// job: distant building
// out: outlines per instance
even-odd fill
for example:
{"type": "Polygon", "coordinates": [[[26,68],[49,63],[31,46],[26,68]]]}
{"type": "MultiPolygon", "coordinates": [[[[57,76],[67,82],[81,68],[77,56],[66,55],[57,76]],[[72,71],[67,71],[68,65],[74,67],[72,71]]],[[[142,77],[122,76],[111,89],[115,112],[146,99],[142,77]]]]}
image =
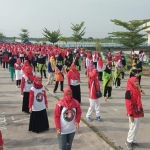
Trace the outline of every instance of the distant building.
{"type": "MultiPolygon", "coordinates": [[[[150,27],[148,28],[143,31],[147,32],[148,38],[148,42],[146,43],[150,44],[150,27]]],[[[150,22],[149,22],[144,25],[145,26],[150,26],[150,22]]]]}

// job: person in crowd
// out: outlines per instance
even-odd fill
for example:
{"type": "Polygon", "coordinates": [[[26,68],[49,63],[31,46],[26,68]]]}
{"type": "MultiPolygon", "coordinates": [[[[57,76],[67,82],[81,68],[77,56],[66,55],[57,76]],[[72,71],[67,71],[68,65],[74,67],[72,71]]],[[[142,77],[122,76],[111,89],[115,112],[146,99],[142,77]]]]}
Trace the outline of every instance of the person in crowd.
{"type": "Polygon", "coordinates": [[[16,62],[16,60],[13,55],[12,56],[9,61],[9,63],[8,61],[9,65],[10,77],[13,82],[14,80],[14,73],[15,75],[14,65],[16,62]]]}
{"type": "Polygon", "coordinates": [[[94,52],[94,54],[92,56],[93,63],[96,69],[97,67],[98,56],[97,52],[94,52]]]}
{"type": "Polygon", "coordinates": [[[96,114],[96,118],[99,122],[101,120],[100,113],[100,98],[97,98],[96,93],[97,90],[100,90],[100,84],[98,78],[97,71],[95,68],[90,75],[88,82],[89,90],[89,96],[90,106],[87,112],[86,117],[89,122],[93,121],[92,120],[90,116],[94,109],[95,109],[96,114]]]}
{"type": "Polygon", "coordinates": [[[76,67],[77,70],[81,71],[81,61],[79,53],[77,53],[76,56],[74,63],[76,67]]]}
{"type": "Polygon", "coordinates": [[[23,65],[21,62],[21,60],[22,59],[18,58],[16,63],[14,65],[15,72],[16,80],[16,87],[20,88],[21,80],[22,75],[21,70],[21,69],[23,65]]]}
{"type": "Polygon", "coordinates": [[[133,62],[132,67],[129,72],[130,73],[129,76],[130,78],[134,76],[138,77],[138,72],[137,65],[138,64],[134,63],[133,62]]]}
{"type": "Polygon", "coordinates": [[[22,75],[21,84],[21,95],[23,95],[22,111],[22,112],[29,113],[29,107],[28,109],[29,101],[29,92],[33,84],[34,77],[35,77],[32,72],[32,67],[30,66],[26,66],[24,69],[24,74],[22,75]]]}
{"type": "Polygon", "coordinates": [[[21,73],[23,76],[24,72],[24,68],[27,66],[30,66],[29,61],[27,60],[25,60],[23,65],[21,69],[21,73]]]}
{"type": "Polygon", "coordinates": [[[2,49],[0,49],[0,65],[2,68],[2,49]]]}
{"type": "Polygon", "coordinates": [[[56,62],[54,58],[54,56],[51,56],[49,61],[48,64],[48,80],[47,85],[50,85],[48,84],[52,85],[53,83],[54,78],[55,74],[56,62]]]}
{"type": "Polygon", "coordinates": [[[65,60],[64,62],[66,67],[66,71],[67,73],[70,69],[70,67],[73,61],[71,57],[69,56],[71,55],[68,55],[65,60]]]}
{"type": "Polygon", "coordinates": [[[80,74],[78,70],[76,68],[75,64],[72,64],[68,73],[67,74],[68,81],[68,85],[71,89],[72,91],[72,95],[74,99],[76,99],[80,104],[81,102],[81,96],[80,81],[80,74]]]}
{"type": "MultiPolygon", "coordinates": [[[[87,68],[87,67],[90,63],[91,58],[91,54],[89,53],[85,55],[87,55],[85,62],[85,68],[87,68]]],[[[87,75],[87,71],[86,70],[85,75],[87,75]]]]}
{"type": "Polygon", "coordinates": [[[4,143],[2,138],[2,134],[0,130],[0,150],[3,150],[3,147],[4,143]]]}
{"type": "Polygon", "coordinates": [[[31,65],[33,57],[32,51],[29,51],[26,56],[26,60],[28,60],[30,65],[31,65]]]}
{"type": "Polygon", "coordinates": [[[111,99],[112,97],[111,98],[112,86],[112,79],[113,81],[112,72],[112,64],[110,61],[106,66],[105,70],[103,72],[103,92],[105,101],[107,101],[107,99],[111,99]]]}
{"type": "Polygon", "coordinates": [[[34,132],[39,133],[41,132],[49,129],[49,125],[48,120],[46,108],[48,108],[48,103],[46,93],[46,91],[43,85],[42,84],[42,79],[39,77],[37,76],[34,78],[33,85],[30,90],[29,99],[29,111],[31,115],[30,114],[29,131],[30,131],[34,132]]]}
{"type": "Polygon", "coordinates": [[[124,74],[126,67],[126,59],[123,52],[121,51],[120,59],[122,63],[123,67],[121,72],[122,76],[122,79],[124,79],[124,76],[125,72],[124,74]]]}
{"type": "Polygon", "coordinates": [[[86,69],[87,73],[87,77],[89,77],[91,72],[95,69],[95,65],[93,64],[93,60],[90,60],[90,64],[88,65],[86,69]]]}
{"type": "Polygon", "coordinates": [[[45,56],[42,54],[41,53],[38,57],[38,63],[37,61],[38,65],[38,68],[40,72],[41,78],[43,78],[43,74],[44,72],[44,77],[47,78],[46,73],[46,56],[45,56]]]}
{"type": "Polygon", "coordinates": [[[101,55],[98,60],[97,65],[98,77],[99,81],[104,81],[102,80],[103,74],[103,72],[105,68],[105,66],[103,62],[101,55]]]}
{"type": "Polygon", "coordinates": [[[2,55],[3,68],[5,69],[6,67],[8,69],[9,55],[9,53],[5,47],[2,54],[2,55]]]}
{"type": "Polygon", "coordinates": [[[108,52],[107,56],[106,57],[107,62],[111,62],[112,64],[112,57],[111,52],[108,52]]]}
{"type": "Polygon", "coordinates": [[[121,88],[121,73],[123,69],[122,61],[120,59],[115,67],[114,76],[114,84],[117,89],[118,87],[121,88]]]}
{"type": "Polygon", "coordinates": [[[32,58],[32,62],[33,70],[36,74],[37,63],[38,61],[38,56],[36,55],[35,54],[32,58]]]}
{"type": "Polygon", "coordinates": [[[141,80],[142,72],[143,68],[142,70],[142,61],[139,60],[141,59],[137,59],[137,63],[136,66],[138,70],[138,74],[139,82],[139,86],[141,84],[141,80]]]}
{"type": "Polygon", "coordinates": [[[114,59],[113,57],[114,65],[115,67],[118,62],[120,58],[120,56],[118,52],[114,54],[114,59]]]}
{"type": "Polygon", "coordinates": [[[61,63],[60,64],[58,60],[56,66],[55,71],[55,75],[56,79],[55,82],[56,80],[54,88],[53,93],[55,93],[58,87],[59,81],[60,83],[60,91],[63,91],[64,77],[64,75],[66,72],[65,66],[61,63]]]}
{"type": "Polygon", "coordinates": [[[21,60],[22,63],[24,63],[24,59],[25,57],[23,49],[20,49],[19,52],[19,56],[21,60]]]}
{"type": "Polygon", "coordinates": [[[128,149],[131,149],[139,147],[139,145],[136,141],[136,135],[138,131],[140,125],[140,121],[143,116],[144,118],[144,113],[142,105],[141,97],[141,93],[139,89],[139,79],[136,77],[132,77],[128,79],[127,84],[125,96],[125,102],[127,115],[129,118],[129,129],[126,142],[124,143],[126,144],[128,149]]]}
{"type": "Polygon", "coordinates": [[[54,114],[54,119],[56,130],[57,135],[58,139],[59,146],[59,150],[71,150],[73,140],[75,135],[76,129],[79,129],[79,125],[81,117],[82,112],[80,106],[80,105],[77,100],[74,99],[72,94],[72,90],[70,88],[66,88],[65,90],[64,88],[64,94],[63,98],[61,98],[59,102],[58,101],[55,107],[54,114]]]}

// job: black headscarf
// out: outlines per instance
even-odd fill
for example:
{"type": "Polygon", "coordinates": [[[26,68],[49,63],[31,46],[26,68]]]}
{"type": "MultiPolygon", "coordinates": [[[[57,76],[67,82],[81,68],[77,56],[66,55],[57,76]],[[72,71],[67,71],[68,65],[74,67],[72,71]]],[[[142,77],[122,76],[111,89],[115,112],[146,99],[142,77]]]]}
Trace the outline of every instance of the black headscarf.
{"type": "Polygon", "coordinates": [[[12,67],[14,67],[14,65],[16,62],[16,60],[13,55],[12,56],[9,61],[9,65],[12,67]]]}
{"type": "Polygon", "coordinates": [[[104,71],[109,74],[111,74],[112,68],[111,66],[107,65],[106,66],[106,67],[104,71]]]}
{"type": "Polygon", "coordinates": [[[57,61],[63,61],[63,56],[62,58],[61,52],[57,58],[57,61]]]}

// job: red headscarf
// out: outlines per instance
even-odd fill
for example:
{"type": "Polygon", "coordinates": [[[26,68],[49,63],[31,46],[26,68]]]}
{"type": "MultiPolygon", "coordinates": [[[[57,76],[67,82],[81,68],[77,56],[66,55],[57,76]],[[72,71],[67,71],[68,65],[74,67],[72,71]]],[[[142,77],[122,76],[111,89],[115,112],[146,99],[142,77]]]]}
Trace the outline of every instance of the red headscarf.
{"type": "Polygon", "coordinates": [[[65,88],[64,91],[64,95],[62,99],[61,98],[60,102],[57,103],[60,104],[60,105],[70,109],[72,108],[76,108],[78,105],[78,101],[73,98],[72,95],[72,90],[69,88],[65,88]],[[67,92],[71,92],[71,95],[67,95],[66,96],[67,92]]]}
{"type": "Polygon", "coordinates": [[[22,59],[18,58],[16,63],[19,65],[21,64],[21,60],[22,59]]]}
{"type": "Polygon", "coordinates": [[[90,74],[89,79],[89,84],[91,85],[93,81],[96,81],[97,76],[98,78],[97,71],[95,68],[90,74]]]}
{"type": "Polygon", "coordinates": [[[23,72],[25,70],[23,69],[27,66],[31,66],[29,64],[29,62],[30,61],[26,60],[25,59],[24,64],[22,68],[23,72]]]}
{"type": "Polygon", "coordinates": [[[91,59],[91,54],[89,54],[91,53],[87,54],[87,58],[90,59],[91,59]]]}
{"type": "Polygon", "coordinates": [[[102,57],[99,57],[98,64],[100,67],[101,69],[103,67],[103,63],[102,59],[99,59],[102,57]]]}
{"type": "Polygon", "coordinates": [[[37,76],[34,78],[33,85],[36,89],[41,89],[43,87],[42,82],[42,81],[41,77],[37,76]]]}
{"type": "Polygon", "coordinates": [[[75,64],[71,64],[70,69],[70,70],[67,75],[69,77],[73,80],[80,80],[80,76],[79,72],[76,68],[75,64]]]}
{"type": "Polygon", "coordinates": [[[142,107],[141,98],[141,94],[139,88],[139,87],[134,86],[135,80],[139,79],[136,77],[132,77],[128,79],[126,90],[130,90],[132,93],[132,95],[136,95],[137,96],[137,100],[135,101],[137,101],[138,109],[139,111],[142,107]]]}
{"type": "Polygon", "coordinates": [[[34,77],[32,71],[32,67],[30,66],[26,66],[24,69],[24,74],[33,82],[34,81],[34,77]]]}

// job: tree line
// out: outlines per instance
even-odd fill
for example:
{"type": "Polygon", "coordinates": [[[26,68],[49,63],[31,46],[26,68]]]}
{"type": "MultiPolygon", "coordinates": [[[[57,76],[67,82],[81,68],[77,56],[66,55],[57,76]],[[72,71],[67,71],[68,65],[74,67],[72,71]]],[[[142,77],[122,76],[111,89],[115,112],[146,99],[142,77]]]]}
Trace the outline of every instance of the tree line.
{"type": "MultiPolygon", "coordinates": [[[[95,39],[92,37],[87,38],[83,38],[86,32],[85,22],[82,22],[78,24],[75,24],[71,23],[71,27],[72,31],[73,32],[71,37],[66,37],[60,33],[60,30],[52,31],[51,31],[46,28],[44,28],[42,33],[44,37],[45,38],[29,38],[29,31],[26,29],[21,29],[21,33],[19,35],[20,39],[23,41],[27,39],[34,40],[38,43],[38,42],[43,41],[43,43],[47,41],[53,44],[57,43],[58,41],[62,41],[64,44],[68,42],[68,41],[72,41],[76,42],[76,45],[79,42],[84,42],[86,41],[91,42],[95,42],[95,46],[97,50],[101,49],[101,47],[100,43],[112,43],[112,42],[121,44],[125,47],[134,49],[139,46],[143,43],[147,41],[147,39],[146,34],[141,33],[141,31],[142,31],[150,27],[150,26],[147,25],[147,22],[150,22],[150,19],[140,20],[133,20],[126,22],[124,22],[120,20],[115,19],[110,21],[115,24],[115,25],[123,27],[125,30],[126,31],[118,31],[110,33],[107,33],[111,35],[110,36],[102,39],[97,38],[95,39]]],[[[3,40],[5,37],[1,32],[0,35],[0,40],[3,40]]],[[[16,37],[13,37],[13,41],[15,41],[16,37]]]]}

